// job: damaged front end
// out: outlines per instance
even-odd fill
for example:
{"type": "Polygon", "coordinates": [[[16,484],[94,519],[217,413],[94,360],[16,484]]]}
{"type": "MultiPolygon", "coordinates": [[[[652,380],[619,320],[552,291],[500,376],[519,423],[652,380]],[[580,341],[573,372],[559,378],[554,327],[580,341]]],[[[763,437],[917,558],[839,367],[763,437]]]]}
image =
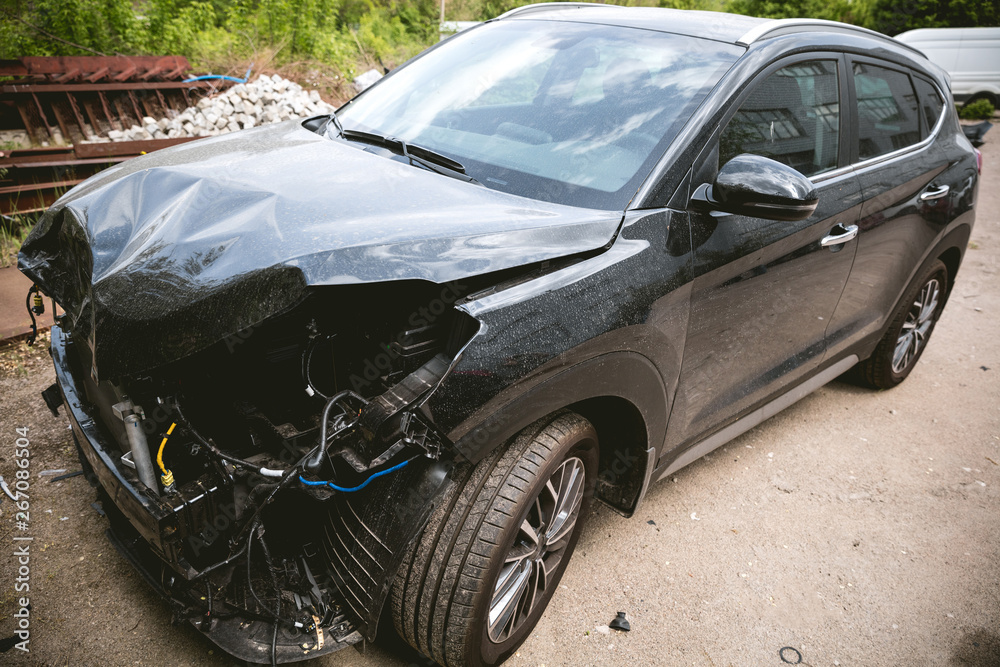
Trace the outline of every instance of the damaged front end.
{"type": "Polygon", "coordinates": [[[315,289],[294,309],[171,364],[116,380],[95,380],[88,344],[55,327],[52,347],[59,380],[83,459],[108,500],[112,539],[154,587],[174,603],[176,617],[190,622],[228,653],[251,662],[292,662],[336,650],[375,635],[378,616],[407,546],[422,528],[455,456],[424,403],[452,367],[479,324],[453,305],[467,286],[409,282],[315,289]],[[371,302],[380,304],[381,319],[360,322],[349,316],[371,302]]]}
{"type": "Polygon", "coordinates": [[[432,412],[430,399],[481,327],[460,302],[499,284],[547,271],[607,247],[619,230],[621,214],[532,200],[462,182],[320,136],[296,121],[177,146],[118,165],[74,188],[44,214],[21,248],[18,267],[66,312],[52,332],[57,377],[84,462],[106,498],[113,539],[153,585],[175,604],[177,616],[189,620],[226,651],[249,662],[292,662],[370,638],[407,546],[420,531],[458,455],[441,428],[471,413],[503,383],[474,369],[465,377],[488,380],[490,391],[449,396],[432,412]]]}

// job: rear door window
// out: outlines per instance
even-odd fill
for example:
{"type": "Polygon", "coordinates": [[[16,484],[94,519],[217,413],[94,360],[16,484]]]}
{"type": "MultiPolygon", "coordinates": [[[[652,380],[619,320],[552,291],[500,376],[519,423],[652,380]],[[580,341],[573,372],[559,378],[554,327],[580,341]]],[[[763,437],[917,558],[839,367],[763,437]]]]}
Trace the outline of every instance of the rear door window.
{"type": "Polygon", "coordinates": [[[945,105],[935,87],[925,80],[915,77],[914,79],[920,102],[926,123],[924,131],[924,136],[928,136],[933,130],[942,114],[945,105]]]}
{"type": "Polygon", "coordinates": [[[861,161],[896,151],[919,142],[921,137],[917,99],[909,75],[901,71],[880,67],[867,63],[855,62],[853,66],[854,81],[857,101],[858,125],[858,154],[861,161]]]}
{"type": "Polygon", "coordinates": [[[750,153],[770,158],[792,167],[808,177],[837,167],[840,130],[840,105],[837,60],[812,60],[785,67],[770,75],[754,89],[728,124],[720,139],[720,166],[741,153],[750,153]]]}

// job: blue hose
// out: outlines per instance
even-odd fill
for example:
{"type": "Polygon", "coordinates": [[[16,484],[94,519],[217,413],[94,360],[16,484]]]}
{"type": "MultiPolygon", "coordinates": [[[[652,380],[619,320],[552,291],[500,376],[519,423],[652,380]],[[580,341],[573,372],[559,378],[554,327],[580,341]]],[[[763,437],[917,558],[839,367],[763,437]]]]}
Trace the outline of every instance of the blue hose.
{"type": "Polygon", "coordinates": [[[239,83],[246,83],[248,80],[253,68],[252,64],[242,79],[223,75],[214,75],[212,74],[195,77],[184,80],[185,83],[206,80],[224,80],[239,83]]]}
{"type": "Polygon", "coordinates": [[[409,459],[394,466],[382,471],[373,474],[358,486],[349,488],[345,487],[341,487],[329,481],[313,481],[307,480],[300,475],[299,479],[304,484],[308,486],[321,486],[326,485],[337,491],[346,493],[359,491],[363,489],[376,478],[386,475],[399,470],[406,466],[413,459],[409,459]]]}

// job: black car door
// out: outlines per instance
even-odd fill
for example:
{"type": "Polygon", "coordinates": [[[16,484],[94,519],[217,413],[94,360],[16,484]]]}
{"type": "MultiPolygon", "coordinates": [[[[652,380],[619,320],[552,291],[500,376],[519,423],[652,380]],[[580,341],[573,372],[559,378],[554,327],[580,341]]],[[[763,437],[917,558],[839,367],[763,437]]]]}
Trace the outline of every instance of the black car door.
{"type": "MultiPolygon", "coordinates": [[[[826,329],[849,275],[856,247],[854,238],[860,207],[860,187],[846,160],[841,101],[846,98],[845,60],[838,54],[815,54],[782,61],[768,68],[733,106],[738,108],[709,150],[718,154],[719,167],[740,152],[763,155],[793,167],[813,180],[820,199],[814,215],[801,222],[776,221],[729,214],[690,212],[695,259],[688,331],[678,388],[670,419],[665,452],[668,456],[758,406],[816,368],[824,356],[826,329]]],[[[708,181],[712,175],[696,163],[694,171],[708,181]]]]}
{"type": "Polygon", "coordinates": [[[829,354],[835,354],[866,338],[877,338],[924,255],[952,216],[947,214],[951,200],[964,190],[959,181],[967,175],[948,173],[949,157],[933,138],[944,129],[943,101],[935,86],[904,67],[869,58],[850,58],[850,88],[854,99],[848,112],[856,117],[857,135],[850,148],[865,200],[860,217],[857,257],[844,295],[831,323],[829,354]]]}

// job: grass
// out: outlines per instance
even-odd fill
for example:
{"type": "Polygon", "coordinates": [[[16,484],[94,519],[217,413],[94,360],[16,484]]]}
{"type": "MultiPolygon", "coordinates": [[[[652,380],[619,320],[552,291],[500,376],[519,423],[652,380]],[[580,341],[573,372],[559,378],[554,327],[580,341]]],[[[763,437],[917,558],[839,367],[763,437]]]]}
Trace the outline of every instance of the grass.
{"type": "Polygon", "coordinates": [[[34,220],[21,217],[14,217],[0,223],[0,268],[16,265],[17,259],[17,253],[34,224],[34,220]]]}

